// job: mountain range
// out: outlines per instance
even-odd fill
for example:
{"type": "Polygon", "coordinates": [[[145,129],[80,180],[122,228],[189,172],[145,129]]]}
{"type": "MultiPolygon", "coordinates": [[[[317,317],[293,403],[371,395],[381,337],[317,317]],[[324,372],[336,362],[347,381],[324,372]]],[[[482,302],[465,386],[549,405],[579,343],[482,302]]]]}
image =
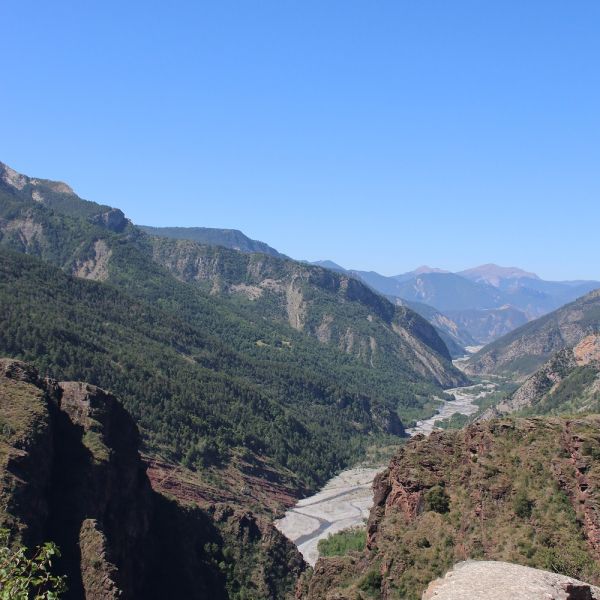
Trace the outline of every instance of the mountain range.
{"type": "Polygon", "coordinates": [[[226,599],[418,598],[431,580],[466,557],[508,560],[600,583],[597,502],[598,417],[584,415],[598,410],[600,295],[597,282],[549,282],[521,269],[485,265],[455,274],[427,266],[393,277],[345,269],[329,261],[316,265],[294,260],[236,230],[197,228],[153,228],[137,226],[118,208],[81,199],[67,184],[23,175],[0,163],[0,357],[0,436],[0,528],[7,529],[11,545],[33,547],[49,539],[57,542],[63,553],[55,568],[69,577],[71,598],[212,597],[226,599]],[[310,571],[293,545],[273,527],[273,519],[336,473],[384,446],[397,447],[388,469],[374,481],[375,500],[362,546],[342,557],[323,559],[310,571]],[[468,377],[510,379],[510,395],[497,394],[487,417],[459,431],[436,432],[404,442],[405,426],[432,414],[448,388],[470,384],[468,377]],[[493,340],[455,368],[451,358],[487,340],[493,340]]]}
{"type": "Polygon", "coordinates": [[[492,263],[455,273],[425,266],[420,267],[410,272],[388,277],[372,271],[347,270],[332,261],[320,261],[315,263],[339,272],[345,272],[359,278],[372,288],[397,303],[409,306],[433,323],[445,340],[453,348],[456,356],[467,346],[486,344],[508,333],[516,328],[600,287],[600,281],[544,281],[535,274],[515,267],[501,267],[492,263]],[[438,315],[431,321],[429,310],[423,310],[424,305],[434,308],[446,318],[444,324],[438,315]]]}
{"type": "Polygon", "coordinates": [[[471,374],[496,374],[508,376],[520,381],[532,374],[557,352],[567,347],[571,347],[577,344],[588,335],[600,332],[600,290],[595,290],[542,317],[524,325],[486,346],[470,357],[465,369],[471,374]]]}

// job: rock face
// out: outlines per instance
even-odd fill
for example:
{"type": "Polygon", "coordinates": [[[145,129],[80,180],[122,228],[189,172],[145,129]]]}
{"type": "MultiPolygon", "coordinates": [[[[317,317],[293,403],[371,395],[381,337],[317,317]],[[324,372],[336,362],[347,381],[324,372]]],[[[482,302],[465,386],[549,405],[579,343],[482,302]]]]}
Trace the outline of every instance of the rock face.
{"type": "Polygon", "coordinates": [[[59,382],[41,378],[29,365],[15,360],[0,359],[0,526],[8,528],[13,538],[30,547],[50,539],[58,544],[63,555],[56,565],[57,571],[68,576],[68,598],[85,599],[186,597],[199,599],[208,597],[226,600],[236,590],[244,590],[258,597],[283,599],[289,596],[296,578],[305,566],[294,546],[269,524],[246,511],[215,505],[202,510],[192,504],[183,505],[153,490],[138,452],[139,438],[136,425],[114,396],[96,387],[80,382],[59,382]]]}
{"type": "Polygon", "coordinates": [[[119,233],[125,230],[125,229],[130,222],[121,210],[116,208],[113,208],[105,212],[94,216],[90,218],[90,221],[95,224],[99,225],[111,231],[119,233]]]}
{"type": "Polygon", "coordinates": [[[600,290],[596,290],[543,317],[521,327],[490,344],[471,357],[465,367],[466,372],[470,374],[505,374],[522,380],[533,373],[557,352],[567,347],[575,346],[586,336],[600,332],[600,290]]]}
{"type": "Polygon", "coordinates": [[[478,344],[486,344],[502,336],[527,323],[529,319],[523,311],[509,305],[506,305],[498,308],[482,310],[474,310],[448,311],[448,317],[458,324],[457,325],[471,334],[478,344]]]}
{"type": "Polygon", "coordinates": [[[459,431],[434,432],[427,437],[420,435],[411,439],[390,462],[389,468],[376,478],[374,484],[374,503],[367,526],[367,547],[363,553],[317,561],[313,576],[299,586],[298,597],[312,600],[333,599],[358,600],[366,590],[385,600],[418,599],[430,582],[460,561],[471,559],[499,560],[554,571],[595,584],[600,583],[600,465],[594,458],[600,451],[599,416],[572,420],[553,418],[508,419],[477,423],[459,431]]]}
{"type": "Polygon", "coordinates": [[[423,595],[423,600],[505,600],[509,598],[513,600],[591,600],[600,598],[600,588],[563,575],[504,562],[488,561],[466,561],[458,564],[442,578],[431,583],[423,595]]]}

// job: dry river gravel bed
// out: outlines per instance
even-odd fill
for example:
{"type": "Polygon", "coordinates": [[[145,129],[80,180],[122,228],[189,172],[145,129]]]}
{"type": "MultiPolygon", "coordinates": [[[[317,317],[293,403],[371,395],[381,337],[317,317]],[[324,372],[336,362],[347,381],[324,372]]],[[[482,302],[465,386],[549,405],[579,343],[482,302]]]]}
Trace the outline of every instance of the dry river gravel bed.
{"type": "MultiPolygon", "coordinates": [[[[294,542],[307,562],[314,566],[318,557],[318,541],[332,534],[348,528],[363,524],[367,518],[373,501],[372,490],[372,483],[376,474],[384,469],[386,465],[374,467],[360,466],[344,471],[332,479],[318,492],[312,496],[299,501],[294,507],[288,510],[283,518],[275,522],[276,527],[287,537],[294,542]]],[[[479,408],[473,401],[491,393],[496,388],[495,384],[488,382],[476,385],[445,390],[455,396],[455,400],[444,402],[433,417],[422,421],[418,421],[415,427],[406,430],[411,436],[420,433],[428,434],[433,430],[435,421],[446,418],[457,412],[466,415],[473,415],[479,408]]]]}

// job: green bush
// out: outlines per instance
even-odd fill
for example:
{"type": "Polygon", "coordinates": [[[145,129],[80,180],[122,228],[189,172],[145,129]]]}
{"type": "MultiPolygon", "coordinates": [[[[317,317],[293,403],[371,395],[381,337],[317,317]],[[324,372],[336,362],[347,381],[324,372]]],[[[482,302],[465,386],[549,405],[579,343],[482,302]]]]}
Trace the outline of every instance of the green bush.
{"type": "Polygon", "coordinates": [[[437,485],[428,490],[425,495],[425,502],[426,510],[433,511],[442,514],[447,513],[449,510],[450,499],[444,488],[441,486],[437,485]]]}
{"type": "Polygon", "coordinates": [[[11,548],[9,544],[9,531],[4,529],[0,531],[0,600],[57,600],[66,589],[65,577],[53,575],[51,570],[53,557],[61,556],[58,549],[54,543],[46,543],[36,548],[33,553],[29,553],[25,547],[19,546],[11,548]]]}
{"type": "Polygon", "coordinates": [[[361,527],[356,527],[350,529],[341,531],[335,534],[331,534],[326,538],[319,541],[318,546],[319,556],[340,556],[345,555],[352,551],[360,551],[364,550],[366,543],[366,530],[361,527]]]}
{"type": "Polygon", "coordinates": [[[371,570],[363,577],[359,584],[359,589],[366,592],[376,592],[380,590],[382,581],[382,577],[380,573],[375,570],[371,570]]]}
{"type": "Polygon", "coordinates": [[[530,518],[533,507],[533,503],[528,497],[524,490],[519,490],[515,496],[513,503],[513,507],[516,515],[521,518],[530,518]]]}

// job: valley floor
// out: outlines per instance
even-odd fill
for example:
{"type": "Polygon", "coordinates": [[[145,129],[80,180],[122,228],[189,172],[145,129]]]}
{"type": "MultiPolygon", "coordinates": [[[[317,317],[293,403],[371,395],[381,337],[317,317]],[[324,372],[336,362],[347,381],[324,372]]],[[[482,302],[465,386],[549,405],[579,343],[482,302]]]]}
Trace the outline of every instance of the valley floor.
{"type": "MultiPolygon", "coordinates": [[[[349,528],[362,525],[368,517],[373,501],[372,483],[375,475],[386,468],[386,464],[373,467],[360,466],[344,471],[332,479],[318,492],[312,496],[299,501],[294,507],[287,511],[284,517],[275,523],[276,527],[297,546],[306,561],[313,566],[318,558],[318,541],[330,535],[349,528]]],[[[477,412],[479,406],[474,402],[496,391],[496,384],[487,381],[474,385],[445,390],[449,394],[454,395],[455,400],[444,402],[432,418],[417,422],[416,426],[406,431],[412,436],[420,433],[428,434],[434,429],[436,421],[449,418],[456,412],[468,416],[477,412]]]]}

